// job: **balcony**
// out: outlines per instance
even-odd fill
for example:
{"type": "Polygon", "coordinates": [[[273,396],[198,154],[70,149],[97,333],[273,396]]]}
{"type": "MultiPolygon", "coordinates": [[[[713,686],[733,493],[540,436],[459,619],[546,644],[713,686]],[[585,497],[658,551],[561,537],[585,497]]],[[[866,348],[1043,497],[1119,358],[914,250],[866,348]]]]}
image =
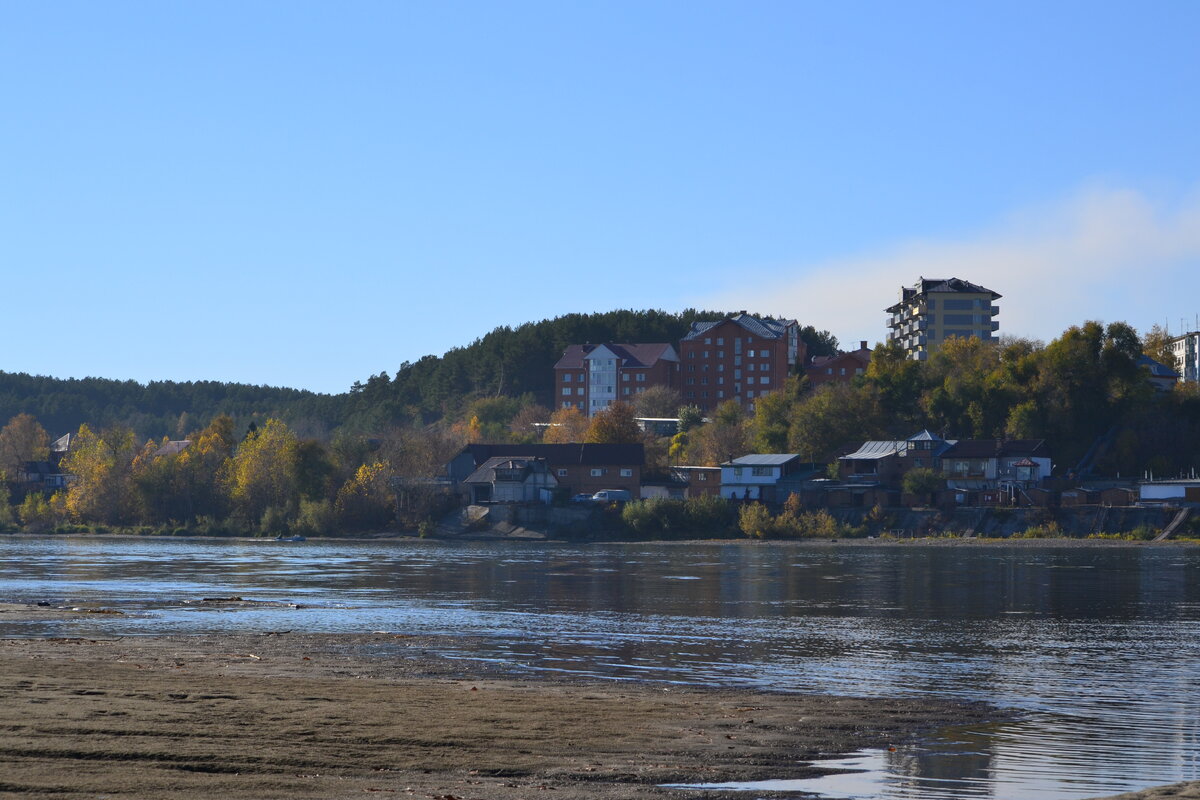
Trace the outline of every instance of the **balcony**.
{"type": "Polygon", "coordinates": [[[1000,309],[997,305],[990,305],[989,310],[991,316],[995,316],[999,313],[1000,309]]]}
{"type": "Polygon", "coordinates": [[[990,330],[994,332],[999,329],[999,321],[990,321],[990,330]]]}

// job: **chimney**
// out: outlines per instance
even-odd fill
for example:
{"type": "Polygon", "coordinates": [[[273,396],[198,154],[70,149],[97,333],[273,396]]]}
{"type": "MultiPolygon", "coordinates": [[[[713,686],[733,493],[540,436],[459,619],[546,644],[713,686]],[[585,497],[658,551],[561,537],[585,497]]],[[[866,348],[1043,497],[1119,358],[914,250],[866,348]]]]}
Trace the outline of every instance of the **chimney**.
{"type": "Polygon", "coordinates": [[[860,350],[866,350],[867,348],[867,340],[860,340],[860,350]]]}

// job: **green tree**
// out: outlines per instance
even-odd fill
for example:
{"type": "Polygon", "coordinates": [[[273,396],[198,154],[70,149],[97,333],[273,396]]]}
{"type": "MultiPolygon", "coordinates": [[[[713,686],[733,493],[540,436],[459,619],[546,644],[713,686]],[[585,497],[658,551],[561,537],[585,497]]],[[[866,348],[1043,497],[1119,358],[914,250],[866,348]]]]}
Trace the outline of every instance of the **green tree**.
{"type": "Polygon", "coordinates": [[[49,457],[49,438],[47,433],[34,417],[26,412],[15,416],[0,430],[0,470],[15,480],[27,461],[46,461],[49,457]]]}
{"type": "Polygon", "coordinates": [[[928,501],[931,495],[945,487],[945,476],[939,472],[929,468],[919,467],[910,470],[905,473],[902,479],[902,488],[904,492],[917,496],[923,500],[928,501]]]}
{"type": "Polygon", "coordinates": [[[296,436],[283,421],[271,418],[260,428],[246,437],[240,444],[228,465],[226,480],[230,499],[236,512],[244,521],[258,523],[268,508],[287,509],[295,506],[298,494],[294,465],[298,442],[296,436]]]}
{"type": "Polygon", "coordinates": [[[642,432],[637,423],[633,407],[620,401],[612,403],[609,407],[598,412],[594,415],[584,438],[584,443],[619,444],[636,443],[642,441],[642,432]]]}
{"type": "Polygon", "coordinates": [[[677,416],[683,403],[680,393],[674,389],[662,385],[650,387],[635,396],[634,401],[634,406],[637,416],[649,418],[673,418],[677,416]]]}
{"type": "Polygon", "coordinates": [[[71,450],[63,460],[61,468],[75,477],[67,492],[66,507],[72,518],[84,522],[102,522],[112,524],[128,523],[134,516],[134,494],[131,479],[133,461],[138,452],[135,446],[133,431],[127,428],[110,428],[96,434],[86,424],[81,426],[73,442],[71,450]]]}

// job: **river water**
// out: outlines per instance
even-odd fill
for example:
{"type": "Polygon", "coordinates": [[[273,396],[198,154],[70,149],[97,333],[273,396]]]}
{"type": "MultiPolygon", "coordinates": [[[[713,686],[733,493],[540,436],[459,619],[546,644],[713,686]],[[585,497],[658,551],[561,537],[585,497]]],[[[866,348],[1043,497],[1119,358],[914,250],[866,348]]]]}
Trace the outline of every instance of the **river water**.
{"type": "Polygon", "coordinates": [[[446,657],[484,661],[517,674],[548,673],[597,679],[666,682],[866,696],[944,697],[983,700],[1016,713],[1007,721],[940,732],[918,746],[850,755],[846,765],[865,770],[837,781],[793,787],[844,798],[992,798],[996,800],[1074,800],[1200,777],[1200,547],[843,546],[823,544],[614,544],[608,545],[380,543],[6,538],[0,540],[0,600],[114,607],[127,613],[27,623],[0,622],[0,636],[87,636],[287,630],[463,634],[462,644],[446,644],[446,657]],[[231,595],[262,602],[231,610],[196,601],[231,595]]]}

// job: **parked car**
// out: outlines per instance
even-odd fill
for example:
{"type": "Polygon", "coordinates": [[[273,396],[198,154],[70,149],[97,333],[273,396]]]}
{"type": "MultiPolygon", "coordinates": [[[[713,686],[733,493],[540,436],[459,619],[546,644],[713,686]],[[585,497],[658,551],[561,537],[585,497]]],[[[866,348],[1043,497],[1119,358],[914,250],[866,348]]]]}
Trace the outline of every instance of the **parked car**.
{"type": "Polygon", "coordinates": [[[602,490],[595,493],[591,499],[595,502],[605,503],[614,502],[626,502],[632,500],[632,495],[630,491],[621,489],[612,489],[608,490],[602,490]]]}
{"type": "Polygon", "coordinates": [[[570,498],[570,502],[580,504],[593,502],[593,493],[579,493],[574,495],[570,498]]]}

